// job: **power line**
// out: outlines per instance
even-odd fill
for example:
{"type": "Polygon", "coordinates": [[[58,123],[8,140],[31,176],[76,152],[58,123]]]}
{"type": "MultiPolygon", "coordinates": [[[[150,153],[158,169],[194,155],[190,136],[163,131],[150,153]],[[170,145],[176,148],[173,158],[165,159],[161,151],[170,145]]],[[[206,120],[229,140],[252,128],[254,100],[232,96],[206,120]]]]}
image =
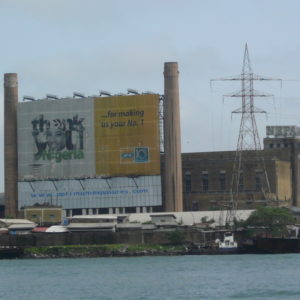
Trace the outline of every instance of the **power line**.
{"type": "Polygon", "coordinates": [[[241,89],[236,92],[226,94],[222,97],[241,98],[242,100],[242,106],[233,111],[234,114],[242,114],[241,119],[235,157],[233,165],[233,170],[231,184],[231,206],[227,214],[226,220],[229,224],[233,220],[238,203],[239,197],[239,188],[243,179],[242,161],[243,159],[243,151],[248,150],[252,150],[256,152],[257,160],[257,169],[259,172],[258,177],[262,182],[261,189],[266,200],[270,200],[270,186],[263,156],[257,153],[262,149],[260,141],[255,116],[255,114],[261,113],[266,114],[266,111],[259,108],[254,105],[254,99],[260,97],[273,97],[272,94],[260,92],[254,89],[254,81],[279,81],[282,85],[282,80],[280,79],[262,76],[254,73],[252,71],[251,63],[249,55],[247,43],[246,42],[243,61],[242,73],[240,75],[223,78],[212,79],[211,82],[216,81],[241,81],[241,89]]]}

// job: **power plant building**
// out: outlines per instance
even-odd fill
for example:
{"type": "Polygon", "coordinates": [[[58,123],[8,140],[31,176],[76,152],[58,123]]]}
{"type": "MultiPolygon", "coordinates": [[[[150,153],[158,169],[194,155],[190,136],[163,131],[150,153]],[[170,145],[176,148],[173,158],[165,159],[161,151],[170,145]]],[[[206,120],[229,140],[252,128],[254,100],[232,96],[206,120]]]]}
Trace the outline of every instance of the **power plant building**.
{"type": "MultiPolygon", "coordinates": [[[[169,62],[164,65],[164,96],[153,93],[100,97],[86,97],[54,99],[43,99],[18,103],[18,83],[16,74],[4,74],[5,106],[5,216],[16,217],[24,208],[38,205],[62,207],[66,216],[78,215],[132,213],[163,211],[171,211],[222,210],[227,208],[232,198],[232,180],[233,168],[236,152],[232,151],[193,153],[180,153],[180,131],[178,63],[169,62]]],[[[264,141],[264,149],[255,151],[243,151],[239,188],[238,209],[251,209],[261,206],[300,206],[300,180],[299,176],[300,130],[295,126],[269,126],[264,141]],[[263,157],[271,191],[266,198],[261,166],[257,165],[255,156],[263,157]]]]}
{"type": "Polygon", "coordinates": [[[18,104],[18,209],[28,206],[47,203],[62,206],[66,211],[68,215],[76,214],[107,213],[120,213],[140,211],[152,211],[153,207],[162,206],[160,163],[159,101],[159,95],[153,94],[138,95],[60,99],[54,100],[46,99],[18,104]]]}
{"type": "MultiPolygon", "coordinates": [[[[241,172],[239,186],[239,197],[237,203],[237,209],[254,209],[260,206],[282,206],[287,207],[300,206],[300,179],[299,175],[300,165],[299,159],[300,155],[300,131],[298,126],[267,126],[266,135],[264,139],[264,149],[259,151],[243,151],[243,158],[241,164],[241,172]],[[266,189],[266,183],[263,176],[261,166],[258,167],[257,160],[258,156],[263,157],[270,188],[270,192],[267,196],[266,189]]],[[[236,155],[236,151],[218,151],[214,152],[182,153],[183,181],[184,211],[212,210],[222,210],[227,209],[232,199],[231,188],[232,190],[232,181],[233,165],[236,155]]]]}

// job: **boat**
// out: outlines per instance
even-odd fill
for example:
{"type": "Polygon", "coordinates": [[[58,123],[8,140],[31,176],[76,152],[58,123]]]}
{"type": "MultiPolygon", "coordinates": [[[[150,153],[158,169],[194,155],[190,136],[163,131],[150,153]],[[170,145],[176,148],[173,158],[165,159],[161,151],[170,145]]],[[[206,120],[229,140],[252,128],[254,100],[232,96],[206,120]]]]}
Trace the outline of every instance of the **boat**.
{"type": "Polygon", "coordinates": [[[236,241],[234,239],[234,234],[231,232],[225,232],[223,241],[222,241],[218,239],[215,241],[218,247],[219,252],[222,253],[237,253],[238,249],[238,245],[236,241]]]}
{"type": "Polygon", "coordinates": [[[23,248],[14,246],[0,246],[0,259],[9,259],[18,258],[22,256],[24,252],[23,248]]]}

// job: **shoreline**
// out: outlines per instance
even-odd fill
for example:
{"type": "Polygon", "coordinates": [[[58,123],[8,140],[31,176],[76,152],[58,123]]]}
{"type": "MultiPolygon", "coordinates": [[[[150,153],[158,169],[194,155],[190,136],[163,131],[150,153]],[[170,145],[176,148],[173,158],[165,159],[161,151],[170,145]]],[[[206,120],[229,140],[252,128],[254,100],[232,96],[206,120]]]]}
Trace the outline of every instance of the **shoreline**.
{"type": "Polygon", "coordinates": [[[23,259],[32,259],[55,258],[78,258],[101,257],[125,257],[148,256],[179,256],[188,254],[188,250],[185,246],[181,245],[167,245],[169,246],[151,245],[147,246],[143,245],[111,244],[107,244],[105,245],[66,245],[56,246],[36,247],[24,248],[23,251],[18,258],[23,259]]]}

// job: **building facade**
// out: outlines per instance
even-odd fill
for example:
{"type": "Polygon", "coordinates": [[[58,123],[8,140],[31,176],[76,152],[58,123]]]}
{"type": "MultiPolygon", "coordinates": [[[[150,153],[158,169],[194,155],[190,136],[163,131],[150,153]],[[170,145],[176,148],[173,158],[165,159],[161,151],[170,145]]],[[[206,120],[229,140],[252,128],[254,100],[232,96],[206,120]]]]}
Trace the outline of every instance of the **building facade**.
{"type": "Polygon", "coordinates": [[[57,99],[53,100],[45,99],[29,102],[18,103],[18,210],[28,206],[47,204],[61,206],[67,215],[85,214],[139,212],[149,212],[162,205],[160,165],[159,101],[159,95],[154,94],[121,96],[57,99]]]}
{"type": "MultiPolygon", "coordinates": [[[[261,206],[300,206],[299,166],[300,148],[300,138],[295,129],[288,131],[289,128],[297,126],[267,126],[267,136],[264,140],[264,149],[260,151],[243,151],[242,156],[241,174],[240,178],[238,198],[238,209],[252,209],[261,206]],[[267,198],[264,190],[265,183],[262,177],[262,171],[261,166],[257,162],[258,157],[264,158],[263,159],[270,187],[270,193],[267,198]]],[[[225,209],[232,199],[232,179],[233,167],[236,151],[226,151],[222,152],[188,153],[182,153],[183,191],[184,211],[225,209]]]]}

